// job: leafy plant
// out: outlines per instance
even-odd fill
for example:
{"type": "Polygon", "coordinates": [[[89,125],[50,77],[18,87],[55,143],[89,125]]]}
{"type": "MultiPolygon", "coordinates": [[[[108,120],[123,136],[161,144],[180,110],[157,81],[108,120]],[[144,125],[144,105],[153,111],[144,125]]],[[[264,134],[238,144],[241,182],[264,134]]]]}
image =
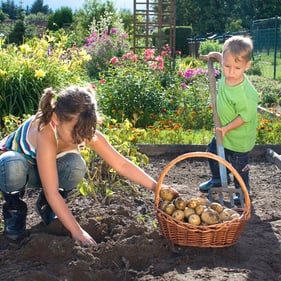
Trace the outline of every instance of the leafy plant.
{"type": "Polygon", "coordinates": [[[9,44],[5,47],[5,38],[0,39],[0,108],[1,116],[5,116],[11,114],[19,116],[30,113],[31,114],[37,110],[38,105],[38,101],[44,89],[48,87],[59,88],[71,84],[80,84],[87,79],[83,65],[89,58],[85,51],[74,46],[71,48],[65,48],[66,43],[68,43],[67,36],[62,33],[51,33],[39,39],[34,38],[19,46],[9,44]]]}
{"type": "MultiPolygon", "coordinates": [[[[131,52],[125,55],[120,59],[115,58],[115,61],[112,60],[111,67],[101,75],[101,79],[97,85],[99,104],[103,113],[108,116],[121,122],[127,119],[131,120],[136,127],[144,127],[153,123],[162,111],[163,107],[165,107],[166,99],[164,87],[162,86],[164,69],[164,59],[160,56],[155,57],[153,51],[151,52],[146,52],[144,55],[144,59],[138,59],[136,55],[131,52]]],[[[169,83],[166,79],[165,83],[169,83]]]]}
{"type": "MultiPolygon", "coordinates": [[[[93,151],[86,147],[82,152],[82,153],[87,165],[87,175],[78,185],[79,190],[82,195],[86,195],[91,194],[97,202],[99,200],[99,196],[103,197],[113,193],[115,187],[121,188],[130,187],[134,193],[134,185],[125,178],[116,173],[108,164],[93,151]]],[[[135,137],[132,128],[132,124],[127,121],[121,124],[115,124],[114,128],[110,125],[114,120],[107,119],[101,129],[108,138],[110,143],[123,155],[137,165],[142,166],[147,165],[149,160],[147,156],[139,152],[137,146],[130,141],[135,137]]]]}
{"type": "Polygon", "coordinates": [[[98,21],[94,20],[90,29],[90,36],[86,39],[86,43],[84,47],[87,53],[91,55],[91,59],[87,65],[88,73],[91,78],[98,78],[100,72],[106,71],[110,63],[110,59],[115,56],[119,57],[129,50],[129,47],[127,39],[128,35],[124,32],[121,20],[119,17],[113,18],[111,13],[106,12],[104,16],[98,21]]]}
{"type": "Polygon", "coordinates": [[[199,52],[200,55],[207,55],[209,52],[214,51],[221,52],[222,50],[222,44],[221,44],[217,41],[211,40],[207,40],[200,43],[199,52]]]}

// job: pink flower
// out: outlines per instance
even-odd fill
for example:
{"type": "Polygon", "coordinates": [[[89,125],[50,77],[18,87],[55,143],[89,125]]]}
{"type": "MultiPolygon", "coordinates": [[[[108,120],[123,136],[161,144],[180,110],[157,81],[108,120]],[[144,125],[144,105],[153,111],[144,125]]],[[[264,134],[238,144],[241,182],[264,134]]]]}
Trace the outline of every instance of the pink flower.
{"type": "Polygon", "coordinates": [[[110,63],[113,64],[119,63],[117,62],[119,61],[118,57],[115,56],[111,58],[110,63]]]}
{"type": "Polygon", "coordinates": [[[178,74],[180,77],[184,77],[184,74],[182,70],[180,70],[179,69],[178,74]]]}
{"type": "Polygon", "coordinates": [[[98,81],[102,84],[105,84],[106,82],[106,80],[104,79],[102,79],[98,81]]]}
{"type": "Polygon", "coordinates": [[[123,55],[122,58],[122,59],[127,60],[133,60],[131,61],[136,62],[138,60],[137,55],[133,52],[132,51],[128,52],[129,53],[123,55]]]}
{"type": "Polygon", "coordinates": [[[156,60],[158,63],[158,70],[163,70],[164,68],[164,61],[163,57],[159,56],[156,58],[156,60]]]}
{"type": "Polygon", "coordinates": [[[110,34],[116,34],[117,32],[117,28],[111,28],[110,30],[110,34]]]}
{"type": "Polygon", "coordinates": [[[153,60],[154,58],[154,50],[150,49],[146,49],[144,52],[144,60],[146,61],[153,60]]]}
{"type": "Polygon", "coordinates": [[[151,68],[153,69],[157,69],[157,64],[158,63],[154,62],[152,63],[151,64],[151,68]]]}
{"type": "Polygon", "coordinates": [[[181,83],[181,88],[184,89],[187,87],[186,83],[182,82],[184,83],[181,83]]]}

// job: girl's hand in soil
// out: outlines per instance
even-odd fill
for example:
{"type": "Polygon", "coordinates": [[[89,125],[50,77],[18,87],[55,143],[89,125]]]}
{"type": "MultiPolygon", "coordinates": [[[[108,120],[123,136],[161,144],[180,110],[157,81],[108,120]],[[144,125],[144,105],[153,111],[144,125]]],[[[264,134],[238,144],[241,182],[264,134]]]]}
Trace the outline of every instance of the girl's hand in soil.
{"type": "Polygon", "coordinates": [[[89,244],[95,246],[97,245],[96,241],[84,230],[81,227],[81,231],[78,235],[78,232],[77,234],[73,234],[72,237],[72,238],[81,242],[84,244],[89,244]]]}

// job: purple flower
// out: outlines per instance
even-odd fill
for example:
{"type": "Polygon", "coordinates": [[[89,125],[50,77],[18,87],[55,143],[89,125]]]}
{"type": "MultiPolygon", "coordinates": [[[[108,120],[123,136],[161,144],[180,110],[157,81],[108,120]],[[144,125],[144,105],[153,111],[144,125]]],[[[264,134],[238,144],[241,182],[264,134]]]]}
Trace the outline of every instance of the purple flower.
{"type": "Polygon", "coordinates": [[[117,33],[117,29],[115,28],[111,28],[110,33],[110,34],[114,34],[117,33]]]}
{"type": "Polygon", "coordinates": [[[186,69],[188,70],[185,70],[184,74],[184,78],[189,79],[191,79],[194,75],[194,70],[190,69],[186,69]]]}
{"type": "Polygon", "coordinates": [[[184,83],[181,83],[181,87],[182,89],[186,89],[187,86],[186,83],[182,82],[184,83]]]}

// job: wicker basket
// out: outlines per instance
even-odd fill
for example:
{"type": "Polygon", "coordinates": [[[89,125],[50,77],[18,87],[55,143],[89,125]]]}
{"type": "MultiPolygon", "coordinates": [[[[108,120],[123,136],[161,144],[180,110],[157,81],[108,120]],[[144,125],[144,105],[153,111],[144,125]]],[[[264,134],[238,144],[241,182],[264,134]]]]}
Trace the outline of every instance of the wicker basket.
{"type": "Polygon", "coordinates": [[[191,152],[179,156],[173,160],[165,167],[160,176],[157,185],[155,193],[155,211],[163,236],[168,239],[174,244],[182,246],[205,247],[209,247],[213,248],[220,247],[227,247],[236,243],[244,229],[246,223],[250,218],[250,199],[245,184],[241,177],[231,164],[222,158],[214,154],[207,152],[191,152]],[[195,226],[178,220],[168,215],[159,208],[160,196],[160,188],[167,173],[176,163],[188,158],[209,158],[217,161],[227,167],[239,183],[243,192],[245,202],[244,207],[240,209],[240,218],[218,224],[206,226],[195,226]]]}

